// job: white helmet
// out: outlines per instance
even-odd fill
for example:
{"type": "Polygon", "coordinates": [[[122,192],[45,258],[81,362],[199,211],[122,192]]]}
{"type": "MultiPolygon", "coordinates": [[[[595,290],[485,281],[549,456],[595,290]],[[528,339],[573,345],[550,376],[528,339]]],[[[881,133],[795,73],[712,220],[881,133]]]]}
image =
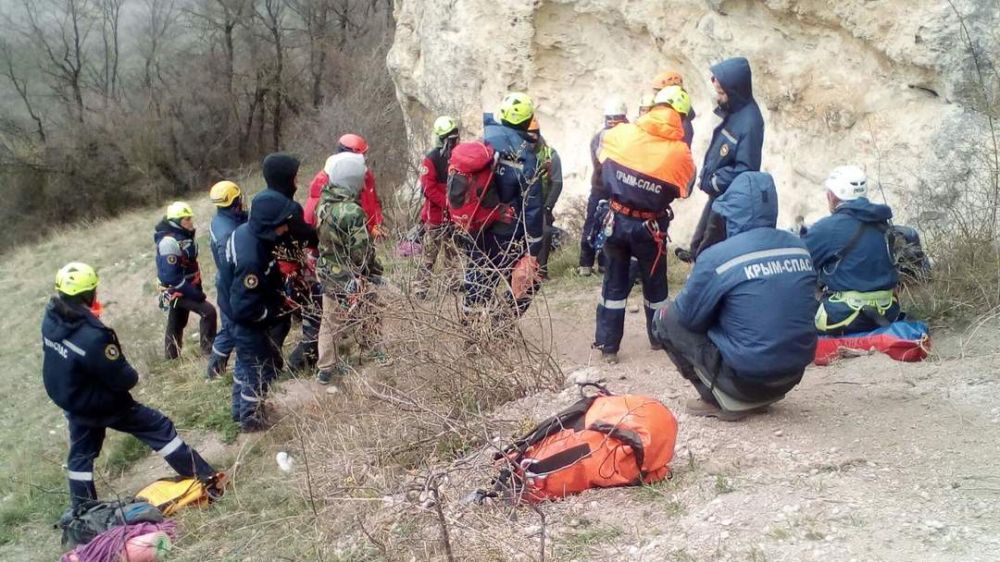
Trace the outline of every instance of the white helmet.
{"type": "Polygon", "coordinates": [[[866,174],[861,168],[855,165],[847,165],[833,168],[825,182],[825,187],[838,199],[842,201],[851,201],[862,197],[866,197],[868,192],[866,174]]]}
{"type": "Polygon", "coordinates": [[[607,99],[604,106],[604,116],[618,116],[627,114],[627,108],[625,102],[619,98],[616,97],[607,99]]]}

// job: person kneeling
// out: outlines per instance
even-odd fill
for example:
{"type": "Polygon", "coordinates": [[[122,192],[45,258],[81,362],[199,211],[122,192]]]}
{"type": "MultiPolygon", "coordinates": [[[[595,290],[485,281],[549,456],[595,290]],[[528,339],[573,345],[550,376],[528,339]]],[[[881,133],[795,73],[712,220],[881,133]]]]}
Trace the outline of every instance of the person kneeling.
{"type": "Polygon", "coordinates": [[[840,166],[833,170],[825,183],[831,215],[820,220],[810,228],[804,238],[818,272],[823,298],[815,318],[816,328],[822,335],[837,335],[870,331],[890,324],[900,318],[900,307],[895,294],[898,281],[898,275],[889,240],[891,209],[886,205],[871,203],[867,197],[867,178],[863,170],[856,166],[840,166]]]}
{"type": "Polygon", "coordinates": [[[683,377],[694,385],[701,398],[687,402],[687,413],[735,421],[755,412],[780,399],[801,381],[805,367],[813,360],[817,339],[813,323],[817,303],[814,296],[816,279],[809,253],[802,241],[792,233],[775,229],[778,207],[777,194],[772,177],[767,173],[747,172],[737,177],[728,190],[713,203],[712,211],[725,219],[727,239],[705,250],[696,262],[685,286],[668,308],[659,310],[654,323],[654,333],[683,377]]]}

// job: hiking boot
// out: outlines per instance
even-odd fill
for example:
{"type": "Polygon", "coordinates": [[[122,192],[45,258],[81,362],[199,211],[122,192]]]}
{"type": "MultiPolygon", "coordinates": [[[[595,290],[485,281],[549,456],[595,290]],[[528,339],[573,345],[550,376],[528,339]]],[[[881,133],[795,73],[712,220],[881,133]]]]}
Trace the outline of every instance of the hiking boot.
{"type": "Polygon", "coordinates": [[[256,418],[252,418],[240,423],[240,433],[255,433],[267,430],[270,426],[266,421],[256,418]]]}
{"type": "Polygon", "coordinates": [[[593,268],[588,266],[580,266],[578,269],[578,275],[582,277],[588,277],[593,275],[593,268]]]}
{"type": "Polygon", "coordinates": [[[322,370],[317,373],[316,378],[317,382],[322,385],[328,385],[331,381],[333,376],[331,372],[327,371],[322,371],[322,370]]]}
{"type": "Polygon", "coordinates": [[[209,359],[206,372],[206,377],[208,380],[212,380],[223,375],[227,371],[228,357],[212,353],[209,359]]]}
{"type": "Polygon", "coordinates": [[[676,257],[681,261],[685,263],[693,263],[694,259],[692,253],[688,249],[677,247],[674,252],[676,257]]]}
{"type": "Polygon", "coordinates": [[[604,363],[611,365],[618,364],[619,360],[617,352],[613,352],[601,351],[601,358],[604,363]]]}
{"type": "Polygon", "coordinates": [[[709,403],[699,398],[700,399],[690,399],[685,402],[685,410],[688,414],[701,417],[713,417],[722,421],[733,422],[740,421],[751,415],[765,412],[768,407],[764,407],[742,411],[727,411],[714,404],[709,403]]]}

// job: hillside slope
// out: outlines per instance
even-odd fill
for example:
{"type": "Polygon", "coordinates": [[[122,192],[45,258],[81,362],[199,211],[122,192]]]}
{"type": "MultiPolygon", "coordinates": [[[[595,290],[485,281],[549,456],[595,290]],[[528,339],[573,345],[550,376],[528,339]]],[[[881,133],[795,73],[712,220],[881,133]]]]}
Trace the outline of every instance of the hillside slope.
{"type": "MultiPolygon", "coordinates": [[[[649,393],[678,413],[680,432],[673,480],[652,487],[596,491],[545,507],[546,560],[902,560],[983,561],[1000,559],[1000,478],[1000,370],[997,365],[1000,328],[994,318],[964,335],[938,336],[932,360],[918,365],[895,364],[883,357],[864,357],[808,372],[804,383],[768,414],[735,425],[683,415],[683,400],[695,396],[662,355],[646,349],[639,315],[629,315],[620,366],[591,366],[590,376],[605,378],[614,391],[649,393]]],[[[137,396],[174,417],[184,435],[234,475],[234,486],[221,504],[181,515],[182,533],[172,560],[444,560],[434,505],[410,499],[406,487],[423,473],[461,469],[440,487],[442,516],[450,523],[452,546],[459,560],[537,560],[541,530],[535,513],[525,508],[510,514],[503,505],[472,507],[458,500],[488,481],[490,443],[454,442],[453,433],[428,434],[427,455],[404,465],[392,451],[420,445],[421,438],[393,435],[392,417],[412,416],[406,405],[380,406],[363,387],[345,396],[329,396],[307,377],[283,382],[274,396],[281,422],[267,434],[235,437],[224,384],[202,381],[203,364],[190,344],[182,362],[167,365],[160,360],[163,316],[155,307],[151,228],[159,212],[147,210],[104,223],[78,227],[2,258],[0,370],[0,439],[8,452],[0,457],[0,560],[54,559],[59,553],[57,532],[50,530],[64,503],[65,422],[43,394],[37,325],[57,267],[74,258],[98,265],[108,322],[117,328],[126,354],[144,373],[137,396]],[[300,461],[291,475],[280,472],[272,459],[284,449],[300,461]]],[[[562,278],[551,283],[522,327],[531,341],[552,341],[551,354],[567,374],[594,361],[590,345],[598,281],[562,278]]],[[[127,493],[170,471],[144,448],[117,437],[107,443],[100,468],[102,493],[127,493]]],[[[548,415],[573,400],[575,390],[550,390],[525,397],[489,413],[491,437],[503,441],[525,424],[548,415]]],[[[395,330],[397,364],[384,369],[359,368],[357,379],[370,382],[417,377],[401,330],[395,330]]],[[[394,301],[393,319],[424,313],[396,297],[410,269],[398,262],[385,296],[394,301]]],[[[202,244],[210,208],[200,203],[196,209],[202,244]]],[[[454,309],[451,294],[433,306],[443,315],[454,309]]]]}

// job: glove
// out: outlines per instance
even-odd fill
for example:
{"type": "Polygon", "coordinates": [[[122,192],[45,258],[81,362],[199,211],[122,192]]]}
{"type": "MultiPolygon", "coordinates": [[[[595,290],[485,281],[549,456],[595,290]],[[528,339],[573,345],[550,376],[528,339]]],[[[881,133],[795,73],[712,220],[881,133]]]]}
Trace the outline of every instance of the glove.
{"type": "Polygon", "coordinates": [[[530,255],[526,255],[517,262],[514,267],[511,280],[511,289],[515,299],[520,299],[530,294],[541,282],[540,264],[535,256],[530,255]]]}

